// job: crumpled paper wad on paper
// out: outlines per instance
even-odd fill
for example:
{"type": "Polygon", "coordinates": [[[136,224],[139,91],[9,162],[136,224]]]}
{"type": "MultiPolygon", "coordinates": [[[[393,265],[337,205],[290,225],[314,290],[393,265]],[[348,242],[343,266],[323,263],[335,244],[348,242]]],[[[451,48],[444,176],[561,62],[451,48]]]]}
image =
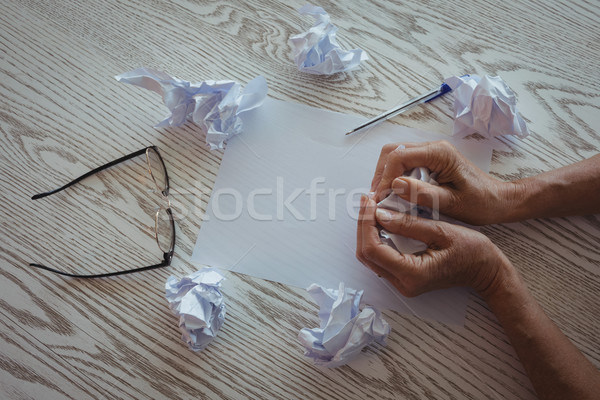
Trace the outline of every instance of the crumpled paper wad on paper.
{"type": "MultiPolygon", "coordinates": [[[[441,219],[439,214],[434,214],[430,208],[418,205],[410,202],[400,197],[396,193],[392,193],[376,205],[383,208],[424,218],[433,219],[441,219]]],[[[412,254],[424,251],[429,247],[424,243],[418,240],[406,237],[380,229],[380,239],[389,245],[392,244],[400,252],[406,254],[412,254]]],[[[404,176],[419,180],[437,186],[436,177],[436,173],[431,173],[429,169],[424,167],[420,167],[412,170],[404,174],[404,176]]]]}
{"type": "Polygon", "coordinates": [[[348,71],[358,67],[361,62],[368,59],[367,53],[360,49],[354,49],[349,51],[345,51],[341,49],[336,40],[336,32],[338,28],[331,24],[329,15],[323,8],[309,4],[307,4],[297,11],[303,15],[312,15],[315,19],[315,24],[307,31],[291,37],[289,40],[293,48],[293,58],[298,67],[299,71],[314,74],[330,75],[339,72],[348,71]]]}
{"type": "MultiPolygon", "coordinates": [[[[475,227],[455,219],[442,214],[428,207],[419,205],[404,199],[393,192],[378,203],[377,206],[383,208],[394,211],[408,214],[422,218],[438,220],[471,228],[475,227]]],[[[428,248],[428,245],[421,241],[386,231],[385,229],[380,228],[379,233],[380,239],[385,243],[395,248],[400,252],[406,254],[412,254],[424,251],[428,248]]],[[[405,173],[403,176],[421,181],[432,185],[439,186],[437,180],[437,174],[424,167],[419,167],[405,173]]],[[[404,145],[399,145],[400,148],[405,148],[404,145]]]]}
{"type": "Polygon", "coordinates": [[[502,78],[486,75],[482,77],[475,75],[468,75],[461,77],[453,76],[444,81],[451,87],[454,94],[454,114],[455,118],[454,127],[454,135],[462,137],[475,133],[491,138],[502,135],[514,135],[520,138],[525,138],[529,133],[525,122],[519,113],[516,106],[517,100],[515,94],[502,78]]]}
{"type": "Polygon", "coordinates": [[[187,81],[172,77],[164,72],[146,68],[140,68],[116,76],[117,81],[142,87],[155,92],[162,96],[164,103],[172,113],[154,127],[180,126],[190,120],[201,126],[206,133],[206,141],[211,149],[223,148],[224,143],[232,136],[241,133],[243,129],[243,123],[238,115],[261,105],[266,97],[268,88],[264,77],[258,76],[246,85],[244,90],[238,82],[227,80],[215,81],[209,80],[193,84],[187,81]]]}
{"type": "Polygon", "coordinates": [[[166,298],[173,313],[179,317],[179,327],[182,333],[182,340],[186,342],[192,351],[201,351],[215,338],[225,319],[226,309],[224,299],[220,290],[221,283],[225,278],[214,268],[204,268],[179,280],[173,276],[168,277],[165,287],[166,291],[166,298]]]}
{"type": "Polygon", "coordinates": [[[332,368],[346,364],[359,354],[364,347],[375,341],[383,345],[390,330],[388,323],[382,318],[378,310],[368,306],[359,311],[359,305],[364,291],[346,288],[341,282],[338,290],[332,289],[326,289],[313,283],[307,290],[319,306],[320,327],[312,329],[304,328],[299,331],[298,339],[305,348],[305,356],[312,358],[316,365],[332,368]]]}

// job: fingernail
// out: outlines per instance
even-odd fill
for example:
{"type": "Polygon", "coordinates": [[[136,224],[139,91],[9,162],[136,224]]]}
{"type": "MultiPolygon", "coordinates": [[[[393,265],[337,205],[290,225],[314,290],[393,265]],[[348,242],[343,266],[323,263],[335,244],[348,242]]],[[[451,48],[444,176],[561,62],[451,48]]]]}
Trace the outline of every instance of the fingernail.
{"type": "Polygon", "coordinates": [[[373,199],[375,196],[375,192],[372,191],[367,194],[367,195],[369,199],[373,199]]]}
{"type": "Polygon", "coordinates": [[[379,221],[390,221],[392,218],[392,216],[390,212],[382,208],[377,208],[376,211],[376,216],[379,221]]]}
{"type": "Polygon", "coordinates": [[[396,178],[392,183],[392,188],[396,194],[402,194],[407,193],[409,185],[408,182],[402,179],[398,178],[396,178]]]}

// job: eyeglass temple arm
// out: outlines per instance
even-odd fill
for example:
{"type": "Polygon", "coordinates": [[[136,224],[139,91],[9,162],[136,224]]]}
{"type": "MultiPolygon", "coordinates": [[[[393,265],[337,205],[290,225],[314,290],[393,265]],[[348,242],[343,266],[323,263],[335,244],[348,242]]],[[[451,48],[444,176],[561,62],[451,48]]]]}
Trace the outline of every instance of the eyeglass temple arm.
{"type": "Polygon", "coordinates": [[[143,149],[122,157],[118,159],[96,168],[86,173],[57,189],[50,191],[42,193],[36,194],[32,196],[32,200],[38,199],[54,194],[63,190],[79,182],[84,179],[97,173],[103,170],[135,157],[145,153],[147,148],[143,149]]]}
{"type": "Polygon", "coordinates": [[[41,264],[33,263],[28,264],[32,267],[41,269],[61,275],[74,278],[101,278],[120,275],[144,271],[169,266],[172,255],[172,253],[164,253],[163,256],[164,258],[162,262],[158,264],[142,267],[128,270],[118,271],[107,273],[82,275],[84,274],[73,274],[55,269],[46,266],[41,264]]]}

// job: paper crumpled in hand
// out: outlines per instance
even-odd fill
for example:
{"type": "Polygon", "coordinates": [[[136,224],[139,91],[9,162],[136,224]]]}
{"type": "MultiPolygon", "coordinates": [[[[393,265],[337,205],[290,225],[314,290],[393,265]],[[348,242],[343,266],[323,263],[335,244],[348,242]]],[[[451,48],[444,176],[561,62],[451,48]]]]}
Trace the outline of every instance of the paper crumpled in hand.
{"type": "Polygon", "coordinates": [[[179,327],[182,333],[182,340],[186,342],[192,351],[201,351],[215,338],[224,321],[226,310],[224,299],[220,290],[221,283],[225,278],[214,268],[204,268],[179,280],[172,276],[168,278],[165,286],[167,299],[173,313],[179,317],[179,327]]]}
{"type": "Polygon", "coordinates": [[[338,290],[332,289],[326,289],[313,283],[307,290],[320,307],[319,316],[321,322],[319,328],[310,329],[306,328],[301,329],[298,336],[299,340],[305,348],[304,355],[313,359],[316,365],[331,368],[346,364],[359,354],[364,347],[375,341],[383,345],[390,330],[388,323],[382,318],[379,311],[372,307],[368,306],[359,311],[359,305],[364,291],[346,288],[341,282],[338,290]]]}
{"type": "MultiPolygon", "coordinates": [[[[430,208],[418,205],[405,200],[393,192],[377,204],[377,206],[383,208],[416,216],[423,218],[434,219],[441,219],[437,213],[435,216],[430,208]]],[[[403,236],[380,229],[379,235],[383,242],[393,246],[400,252],[406,254],[412,254],[427,250],[428,245],[421,241],[403,236]]],[[[402,176],[419,180],[434,185],[438,186],[435,173],[430,173],[430,169],[423,167],[413,169],[402,176]]]]}
{"type": "Polygon", "coordinates": [[[187,81],[172,77],[163,72],[145,68],[140,68],[115,76],[118,81],[131,84],[145,88],[160,94],[171,114],[154,127],[182,126],[187,120],[191,120],[202,127],[206,133],[206,141],[211,149],[222,148],[227,139],[242,132],[243,126],[239,114],[257,107],[261,105],[266,97],[268,88],[264,77],[259,76],[249,82],[243,90],[239,83],[229,80],[215,81],[209,80],[193,84],[187,81]]]}
{"type": "Polygon", "coordinates": [[[293,36],[289,40],[293,48],[293,54],[294,60],[298,67],[299,71],[314,74],[322,74],[327,75],[345,71],[351,70],[359,66],[360,62],[368,59],[367,53],[360,49],[354,49],[349,51],[345,51],[341,49],[336,40],[336,32],[338,28],[331,24],[329,15],[323,8],[307,4],[297,11],[303,15],[312,15],[315,19],[315,24],[306,32],[293,36]]]}
{"type": "Polygon", "coordinates": [[[529,133],[525,122],[520,115],[516,106],[517,99],[515,94],[506,83],[499,76],[493,77],[486,75],[482,77],[475,75],[467,75],[463,77],[454,76],[446,79],[445,83],[451,87],[454,94],[454,112],[455,116],[454,129],[454,135],[462,137],[475,133],[490,138],[502,135],[514,135],[520,138],[525,138],[529,133]]]}

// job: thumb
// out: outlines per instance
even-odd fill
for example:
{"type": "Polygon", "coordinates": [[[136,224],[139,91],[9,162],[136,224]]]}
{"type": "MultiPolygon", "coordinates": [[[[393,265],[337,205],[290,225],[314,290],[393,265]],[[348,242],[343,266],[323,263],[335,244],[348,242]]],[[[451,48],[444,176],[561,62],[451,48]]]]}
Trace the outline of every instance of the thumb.
{"type": "Polygon", "coordinates": [[[433,210],[444,211],[447,206],[450,202],[451,193],[446,188],[438,186],[415,179],[406,177],[398,177],[392,183],[392,189],[395,194],[405,200],[419,205],[428,207],[433,210]]]}
{"type": "Polygon", "coordinates": [[[392,233],[398,234],[405,237],[418,240],[425,243],[429,246],[439,247],[444,248],[448,243],[448,228],[451,228],[451,225],[444,222],[421,218],[404,213],[400,213],[382,208],[376,208],[376,217],[377,221],[383,228],[392,233]]]}

